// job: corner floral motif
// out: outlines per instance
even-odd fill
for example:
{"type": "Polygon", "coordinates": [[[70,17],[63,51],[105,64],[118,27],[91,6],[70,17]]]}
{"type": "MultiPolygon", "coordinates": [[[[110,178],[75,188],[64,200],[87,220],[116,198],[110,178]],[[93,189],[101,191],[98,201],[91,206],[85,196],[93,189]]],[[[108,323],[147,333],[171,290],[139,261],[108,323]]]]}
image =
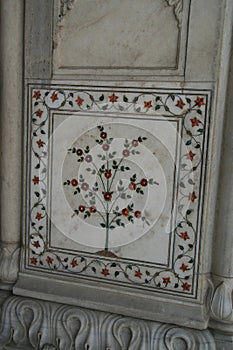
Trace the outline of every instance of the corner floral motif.
{"type": "MultiPolygon", "coordinates": [[[[208,101],[207,94],[200,92],[180,93],[175,91],[171,92],[130,92],[89,90],[72,88],[68,89],[49,87],[50,88],[32,89],[31,134],[31,173],[30,186],[31,205],[29,214],[30,218],[30,253],[28,263],[31,268],[52,270],[79,276],[97,277],[101,280],[130,285],[138,285],[147,289],[158,290],[166,290],[170,292],[180,292],[191,295],[195,294],[194,285],[196,276],[195,269],[196,250],[199,243],[197,230],[201,195],[199,185],[203,168],[204,140],[207,112],[206,106],[208,101]],[[49,250],[47,239],[47,200],[47,174],[48,156],[47,141],[49,137],[49,118],[52,110],[71,112],[77,111],[106,113],[116,111],[123,114],[132,113],[143,115],[158,115],[166,118],[173,117],[182,118],[183,122],[182,138],[185,146],[181,149],[179,177],[177,181],[178,187],[178,194],[176,206],[176,222],[174,232],[173,261],[171,267],[161,268],[149,267],[139,263],[122,262],[115,256],[107,254],[102,258],[97,254],[94,258],[84,254],[67,254],[49,250]]],[[[116,212],[115,224],[123,224],[122,218],[133,220],[142,220],[145,216],[136,208],[126,207],[120,212],[116,212]]],[[[79,191],[90,191],[89,185],[85,179],[71,178],[65,181],[64,186],[79,191]]],[[[146,186],[156,184],[156,179],[137,178],[137,174],[132,174],[131,190],[142,190],[146,186]]],[[[103,125],[98,125],[98,136],[104,154],[109,153],[109,137],[103,125]]],[[[84,216],[88,220],[89,216],[98,214],[94,201],[87,209],[84,203],[80,203],[75,214],[84,216]]],[[[77,148],[68,150],[77,156],[80,161],[91,164],[94,160],[87,149],[77,148]]],[[[131,144],[122,151],[122,157],[126,158],[131,149],[135,149],[139,143],[144,141],[143,135],[135,140],[132,136],[131,144]]],[[[114,175],[114,168],[106,167],[101,174],[105,181],[109,183],[114,175]]],[[[103,200],[105,205],[112,200],[113,193],[108,188],[103,195],[103,200]]],[[[107,226],[105,217],[103,222],[105,226],[107,239],[107,226]]]]}

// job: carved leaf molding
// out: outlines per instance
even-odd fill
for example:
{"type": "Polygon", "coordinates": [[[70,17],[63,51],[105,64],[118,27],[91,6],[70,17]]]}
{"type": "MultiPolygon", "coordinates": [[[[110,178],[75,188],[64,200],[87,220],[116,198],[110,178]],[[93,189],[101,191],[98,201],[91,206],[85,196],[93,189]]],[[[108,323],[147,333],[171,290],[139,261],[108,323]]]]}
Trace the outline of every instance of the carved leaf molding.
{"type": "Polygon", "coordinates": [[[232,287],[229,285],[224,281],[222,281],[215,289],[213,293],[213,297],[212,298],[210,307],[211,313],[212,318],[216,320],[221,321],[225,323],[233,323],[233,316],[232,301],[233,303],[232,296],[232,287]]]}
{"type": "Polygon", "coordinates": [[[58,349],[54,346],[50,344],[46,344],[44,345],[42,350],[56,350],[58,349]]]}
{"type": "Polygon", "coordinates": [[[0,347],[2,350],[6,346],[12,349],[16,348],[17,343],[17,349],[60,350],[89,350],[139,350],[143,349],[150,350],[163,350],[168,349],[172,350],[179,349],[180,344],[185,345],[185,350],[214,350],[216,349],[213,337],[207,329],[202,331],[179,327],[173,325],[141,320],[108,313],[42,301],[13,296],[6,300],[2,308],[2,314],[0,326],[0,347]]]}
{"type": "Polygon", "coordinates": [[[168,325],[163,325],[159,328],[154,336],[158,339],[158,343],[156,348],[153,350],[176,350],[180,349],[191,350],[206,350],[210,349],[215,350],[216,348],[215,344],[212,339],[212,337],[208,332],[208,334],[203,331],[194,331],[194,333],[192,329],[185,328],[181,328],[174,325],[168,325]]]}

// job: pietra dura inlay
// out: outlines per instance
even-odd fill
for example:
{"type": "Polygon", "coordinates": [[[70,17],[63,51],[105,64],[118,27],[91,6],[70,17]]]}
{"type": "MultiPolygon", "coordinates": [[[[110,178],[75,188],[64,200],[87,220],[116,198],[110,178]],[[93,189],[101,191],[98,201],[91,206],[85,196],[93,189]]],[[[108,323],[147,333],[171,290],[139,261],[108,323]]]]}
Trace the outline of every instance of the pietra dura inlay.
{"type": "Polygon", "coordinates": [[[133,89],[90,88],[51,86],[38,87],[29,85],[29,93],[28,182],[29,186],[27,234],[28,249],[25,259],[25,268],[31,270],[48,272],[97,281],[136,288],[182,294],[191,297],[196,297],[197,283],[198,257],[200,238],[204,180],[204,168],[207,149],[206,136],[208,131],[210,92],[201,90],[145,89],[140,91],[133,89]]]}

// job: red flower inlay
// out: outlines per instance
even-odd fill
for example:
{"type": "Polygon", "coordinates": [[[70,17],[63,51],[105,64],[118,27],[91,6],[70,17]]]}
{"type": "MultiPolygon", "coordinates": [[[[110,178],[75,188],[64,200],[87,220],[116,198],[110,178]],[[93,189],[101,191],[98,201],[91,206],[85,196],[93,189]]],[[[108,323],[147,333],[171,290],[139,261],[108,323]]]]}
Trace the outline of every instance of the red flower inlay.
{"type": "Polygon", "coordinates": [[[79,95],[76,100],[77,103],[80,107],[83,103],[84,101],[79,95]]]}
{"type": "Polygon", "coordinates": [[[109,101],[113,103],[117,102],[118,98],[118,95],[117,97],[114,93],[110,96],[109,97],[109,101]]]}
{"type": "Polygon", "coordinates": [[[104,174],[105,178],[107,179],[111,178],[112,175],[111,170],[106,170],[104,174]]]}
{"type": "Polygon", "coordinates": [[[199,126],[200,121],[195,117],[196,118],[191,118],[190,120],[192,124],[192,127],[197,126],[199,126]]]}
{"type": "Polygon", "coordinates": [[[102,269],[101,275],[102,273],[105,277],[109,275],[110,275],[109,270],[107,269],[102,269]]]}
{"type": "Polygon", "coordinates": [[[170,277],[167,277],[163,278],[163,283],[167,285],[167,284],[172,283],[170,281],[170,277]]]}
{"type": "Polygon", "coordinates": [[[102,139],[106,139],[107,137],[107,133],[106,132],[102,132],[101,131],[100,136],[102,139]]]}
{"type": "Polygon", "coordinates": [[[181,269],[184,273],[188,268],[188,265],[185,265],[183,262],[181,266],[180,267],[180,271],[181,269]]]}
{"type": "Polygon", "coordinates": [[[36,115],[37,117],[41,117],[43,113],[43,111],[39,109],[39,110],[36,111],[36,115]]]}
{"type": "Polygon", "coordinates": [[[140,182],[141,186],[146,187],[148,183],[147,179],[143,178],[143,180],[142,178],[140,182]]]}
{"type": "Polygon", "coordinates": [[[128,187],[130,190],[135,190],[136,188],[136,184],[133,182],[131,182],[128,187]]]}
{"type": "Polygon", "coordinates": [[[35,175],[33,179],[32,180],[34,184],[34,185],[38,185],[39,183],[39,177],[35,175]]]}
{"type": "Polygon", "coordinates": [[[136,271],[135,272],[135,277],[137,277],[141,279],[142,273],[141,274],[140,270],[136,271]]]}
{"type": "Polygon", "coordinates": [[[105,192],[104,195],[104,199],[107,201],[111,201],[112,197],[112,194],[109,192],[105,192]]]}
{"type": "Polygon", "coordinates": [[[49,256],[47,256],[46,261],[48,264],[52,264],[54,259],[49,256]]]}
{"type": "Polygon", "coordinates": [[[79,211],[82,212],[86,211],[85,210],[85,206],[81,205],[79,207],[79,211]]]}
{"type": "Polygon", "coordinates": [[[191,286],[191,285],[186,282],[182,285],[183,291],[189,291],[191,286]]]}
{"type": "Polygon", "coordinates": [[[181,109],[184,109],[182,108],[186,105],[185,104],[181,99],[177,101],[176,106],[177,107],[181,109]]]}
{"type": "Polygon", "coordinates": [[[135,211],[134,215],[136,218],[140,218],[141,216],[141,212],[139,211],[135,211]]]}
{"type": "Polygon", "coordinates": [[[144,101],[144,108],[152,108],[152,101],[144,101]]]}
{"type": "Polygon", "coordinates": [[[45,144],[44,141],[43,141],[40,139],[37,141],[36,142],[39,148],[42,148],[44,145],[45,144]]]}
{"type": "Polygon", "coordinates": [[[35,241],[34,240],[33,245],[35,248],[39,248],[40,246],[40,245],[39,241],[35,241]]]}
{"type": "Polygon", "coordinates": [[[70,263],[72,267],[73,268],[77,266],[78,266],[77,260],[75,259],[73,259],[71,263],[70,263]]]}
{"type": "Polygon", "coordinates": [[[76,153],[77,153],[78,156],[82,156],[83,152],[83,150],[81,149],[77,149],[76,153]]]}
{"type": "Polygon", "coordinates": [[[55,92],[51,95],[50,99],[51,98],[53,104],[57,99],[58,101],[58,97],[56,93],[55,92]]]}
{"type": "Polygon", "coordinates": [[[135,147],[139,146],[138,145],[138,140],[133,140],[132,142],[132,146],[135,147]]]}
{"type": "Polygon", "coordinates": [[[186,240],[190,238],[187,232],[188,231],[184,232],[181,232],[181,238],[186,241],[186,240]]]}
{"type": "Polygon", "coordinates": [[[123,210],[122,208],[122,215],[127,216],[129,215],[129,211],[128,208],[124,208],[123,210]]]}
{"type": "Polygon", "coordinates": [[[33,258],[30,258],[30,263],[34,265],[37,265],[37,259],[35,257],[31,257],[33,258]]]}
{"type": "Polygon", "coordinates": [[[202,107],[200,106],[205,105],[204,100],[204,98],[200,98],[198,95],[195,101],[194,101],[198,107],[202,107]]]}
{"type": "Polygon", "coordinates": [[[40,98],[41,94],[39,90],[38,91],[34,91],[33,99],[34,98],[37,100],[40,98]]]}
{"type": "Polygon", "coordinates": [[[91,206],[90,208],[90,212],[93,213],[97,212],[96,211],[96,207],[95,206],[91,206]]]}
{"type": "Polygon", "coordinates": [[[194,200],[197,199],[197,197],[195,193],[196,192],[191,192],[193,193],[189,193],[189,200],[192,202],[196,201],[194,200]]]}
{"type": "Polygon", "coordinates": [[[187,159],[188,159],[192,161],[193,161],[193,159],[196,154],[195,154],[191,151],[186,155],[187,159]]]}
{"type": "Polygon", "coordinates": [[[76,179],[72,179],[71,181],[71,185],[75,187],[78,185],[78,181],[76,179]]]}
{"type": "Polygon", "coordinates": [[[35,218],[39,221],[42,219],[42,214],[38,212],[37,213],[35,218]]]}

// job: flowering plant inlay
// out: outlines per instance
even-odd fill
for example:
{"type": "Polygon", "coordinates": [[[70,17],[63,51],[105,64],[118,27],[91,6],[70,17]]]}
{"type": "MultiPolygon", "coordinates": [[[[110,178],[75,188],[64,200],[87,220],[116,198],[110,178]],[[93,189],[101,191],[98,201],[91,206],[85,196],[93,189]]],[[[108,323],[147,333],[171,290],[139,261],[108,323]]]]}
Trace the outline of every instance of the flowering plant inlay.
{"type": "Polygon", "coordinates": [[[26,266],[31,269],[44,269],[59,273],[71,274],[105,281],[154,290],[166,290],[172,293],[183,293],[195,297],[196,293],[196,273],[198,261],[204,174],[204,165],[206,150],[205,137],[208,127],[208,114],[209,92],[195,91],[156,91],[146,90],[140,93],[131,90],[127,92],[103,89],[89,89],[44,87],[31,89],[31,120],[30,141],[31,151],[29,227],[30,249],[26,266]],[[137,262],[124,261],[110,252],[108,241],[117,226],[136,225],[138,221],[148,221],[146,214],[135,206],[134,202],[120,209],[117,200],[135,192],[144,197],[144,190],[150,186],[159,188],[161,182],[156,178],[148,178],[131,171],[131,167],[127,162],[128,155],[138,151],[138,145],[147,142],[145,135],[124,139],[121,158],[116,158],[112,146],[113,138],[103,123],[98,125],[96,142],[100,151],[97,156],[103,163],[101,167],[95,166],[95,161],[87,142],[86,147],[70,147],[67,154],[76,162],[85,164],[87,171],[97,179],[92,187],[81,173],[76,177],[66,178],[62,185],[66,194],[70,192],[77,202],[73,210],[75,215],[87,222],[92,216],[100,217],[98,223],[106,232],[105,246],[94,255],[83,252],[72,253],[57,249],[50,249],[48,237],[49,230],[48,189],[48,176],[49,156],[52,149],[47,145],[51,130],[50,123],[54,111],[68,113],[80,112],[92,114],[98,117],[99,112],[107,116],[110,112],[122,116],[132,115],[153,118],[159,116],[168,122],[170,118],[182,121],[182,140],[176,166],[178,173],[175,185],[177,196],[172,210],[175,217],[172,245],[172,262],[165,268],[137,262]],[[121,181],[112,186],[120,172],[129,174],[130,182],[126,185],[121,181]]]}
{"type": "Polygon", "coordinates": [[[94,215],[98,215],[101,219],[100,224],[106,231],[105,245],[104,250],[97,253],[101,255],[116,257],[115,254],[109,251],[109,231],[114,229],[118,226],[125,227],[126,222],[133,224],[135,219],[142,220],[149,224],[142,212],[136,208],[133,201],[120,210],[118,203],[120,199],[132,199],[130,192],[135,191],[143,196],[145,194],[143,189],[150,185],[159,184],[152,178],[148,179],[144,178],[138,178],[136,173],[131,173],[130,166],[127,165],[127,158],[131,155],[140,154],[136,147],[147,138],[140,136],[130,141],[125,138],[122,150],[122,154],[120,160],[116,159],[117,152],[111,147],[114,139],[108,135],[103,126],[98,126],[99,133],[98,137],[95,141],[99,147],[99,151],[97,155],[103,163],[99,168],[96,164],[96,162],[90,152],[92,150],[88,144],[85,149],[72,147],[67,151],[74,155],[74,161],[83,162],[89,165],[85,170],[96,178],[94,185],[90,186],[86,181],[84,176],[80,173],[79,178],[68,179],[64,182],[64,186],[68,186],[74,189],[73,194],[76,196],[82,193],[84,197],[85,202],[80,201],[74,211],[75,215],[81,215],[85,220],[94,215]],[[119,173],[130,172],[130,181],[126,187],[120,178],[118,186],[113,186],[117,179],[117,174],[119,173]],[[99,204],[99,210],[95,205],[99,204]]]}

